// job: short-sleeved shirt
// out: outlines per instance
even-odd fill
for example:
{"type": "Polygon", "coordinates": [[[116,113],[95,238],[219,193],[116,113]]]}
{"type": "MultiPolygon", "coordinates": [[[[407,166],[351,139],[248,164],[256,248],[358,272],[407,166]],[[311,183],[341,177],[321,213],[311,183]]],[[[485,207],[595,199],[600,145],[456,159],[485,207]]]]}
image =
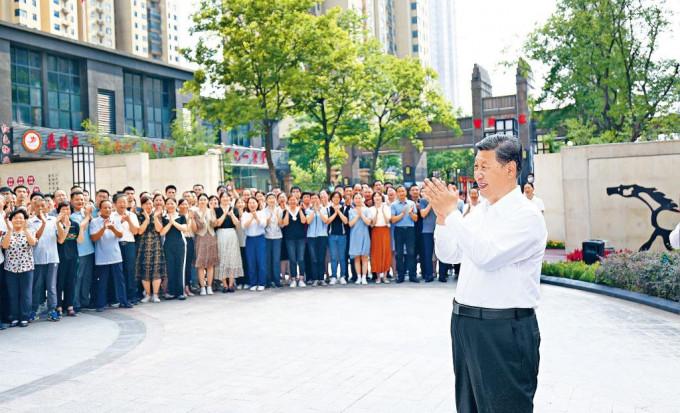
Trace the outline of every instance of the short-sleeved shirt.
{"type": "MultiPolygon", "coordinates": [[[[436,226],[436,215],[433,209],[431,209],[427,216],[423,218],[421,217],[423,227],[422,228],[422,233],[434,233],[436,226]]],[[[419,199],[420,207],[421,211],[422,210],[428,207],[429,203],[426,199],[419,199]]]]}
{"type": "MultiPolygon", "coordinates": [[[[312,222],[307,224],[307,237],[313,238],[314,237],[324,237],[328,236],[328,225],[324,223],[319,213],[327,217],[328,212],[326,208],[320,206],[318,211],[315,212],[312,218],[312,222]]],[[[313,207],[309,207],[305,212],[307,216],[311,215],[313,211],[313,207]]]]}
{"type": "MultiPolygon", "coordinates": [[[[172,225],[169,230],[165,235],[165,242],[169,244],[181,244],[185,243],[184,236],[182,232],[172,225]]],[[[186,217],[180,214],[175,218],[175,222],[176,222],[180,225],[186,225],[186,217]]],[[[167,216],[162,216],[162,226],[164,227],[168,225],[170,221],[167,216]]]]}
{"type": "MultiPolygon", "coordinates": [[[[95,265],[108,265],[122,262],[122,257],[119,244],[119,239],[112,231],[107,229],[103,234],[99,241],[95,242],[95,265]]],[[[90,222],[89,229],[90,235],[98,232],[104,225],[105,219],[101,217],[97,217],[90,222]]],[[[122,227],[120,223],[113,220],[111,220],[117,230],[122,232],[122,227]]]]}
{"type": "MultiPolygon", "coordinates": [[[[294,217],[292,214],[289,218],[286,237],[290,240],[297,240],[306,238],[305,224],[300,221],[300,214],[306,215],[303,209],[299,208],[297,213],[294,217]]],[[[286,214],[290,215],[287,209],[284,213],[284,219],[286,214]]]]}
{"type": "Polygon", "coordinates": [[[530,199],[530,202],[540,210],[538,211],[544,212],[545,210],[544,202],[541,199],[534,195],[532,199],[530,199]]]}
{"type": "MultiPolygon", "coordinates": [[[[31,247],[25,234],[23,231],[12,233],[9,248],[5,250],[4,255],[5,255],[4,270],[14,273],[21,273],[34,270],[35,266],[34,267],[33,247],[31,247]]],[[[29,229],[29,231],[34,238],[35,236],[35,232],[29,229]]],[[[2,233],[3,238],[6,233],[2,233]]]]}
{"type": "MultiPolygon", "coordinates": [[[[227,216],[224,220],[221,225],[217,226],[216,229],[221,229],[236,228],[236,226],[233,222],[230,216],[227,216]]],[[[225,211],[220,207],[219,207],[215,209],[217,219],[219,219],[224,215],[225,211]]],[[[238,219],[239,217],[239,213],[238,209],[233,209],[234,214],[238,219]]]]}
{"type": "Polygon", "coordinates": [[[246,229],[244,226],[244,232],[247,237],[255,237],[259,236],[264,235],[265,232],[266,220],[264,212],[260,210],[253,213],[248,212],[244,212],[243,216],[242,221],[245,224],[253,220],[246,229]],[[254,220],[253,214],[257,214],[257,218],[259,219],[260,223],[254,220]]]}
{"type": "MultiPolygon", "coordinates": [[[[94,244],[91,239],[89,230],[84,232],[83,242],[77,244],[79,256],[82,257],[91,254],[95,252],[94,244]]],[[[85,217],[84,213],[76,211],[72,213],[70,219],[74,222],[81,224],[85,217]]],[[[87,225],[91,225],[91,222],[87,225]]]]}
{"type": "MultiPolygon", "coordinates": [[[[0,211],[0,233],[4,234],[6,233],[8,229],[6,225],[5,218],[6,214],[5,211],[0,211]]],[[[0,264],[4,263],[4,256],[5,255],[0,252],[0,264]]]]}
{"type": "MultiPolygon", "coordinates": [[[[48,264],[59,263],[59,258],[57,246],[57,229],[56,227],[57,221],[55,217],[47,215],[45,218],[46,223],[43,232],[34,249],[33,257],[35,265],[44,265],[48,264]]],[[[29,220],[28,226],[35,232],[41,227],[41,221],[38,217],[34,217],[29,220]]]]}
{"type": "Polygon", "coordinates": [[[267,225],[265,228],[265,238],[270,239],[281,239],[283,235],[280,223],[282,220],[283,212],[278,206],[274,208],[273,217],[270,222],[269,220],[272,215],[272,212],[269,207],[265,208],[265,216],[268,221],[267,225]]]}
{"type": "MultiPolygon", "coordinates": [[[[411,212],[416,214],[416,207],[414,202],[408,199],[403,202],[396,201],[390,205],[391,209],[392,216],[394,217],[399,215],[406,209],[410,206],[412,208],[411,212]]],[[[395,227],[414,227],[415,223],[411,217],[407,212],[400,220],[392,224],[395,227]]]]}
{"type": "Polygon", "coordinates": [[[377,216],[376,221],[374,227],[390,227],[391,212],[391,208],[387,205],[383,203],[380,207],[373,206],[369,208],[373,217],[377,216]],[[384,210],[384,214],[379,211],[384,210]]]}
{"type": "MultiPolygon", "coordinates": [[[[130,229],[130,226],[128,222],[122,222],[122,216],[116,211],[111,212],[111,220],[116,221],[120,223],[123,229],[123,236],[119,240],[119,242],[135,242],[135,238],[130,229]]],[[[136,227],[140,227],[139,221],[136,214],[128,211],[124,212],[129,216],[132,222],[136,227]]]]}
{"type": "Polygon", "coordinates": [[[79,235],[80,229],[79,224],[73,221],[70,221],[70,227],[66,229],[66,236],[64,242],[58,245],[58,251],[60,260],[70,260],[78,258],[77,239],[79,235]]]}

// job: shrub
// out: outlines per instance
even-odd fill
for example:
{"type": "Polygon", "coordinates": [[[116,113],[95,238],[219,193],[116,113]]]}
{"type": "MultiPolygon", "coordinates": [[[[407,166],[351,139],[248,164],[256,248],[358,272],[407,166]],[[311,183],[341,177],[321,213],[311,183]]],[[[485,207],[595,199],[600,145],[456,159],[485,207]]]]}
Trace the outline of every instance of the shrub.
{"type": "Polygon", "coordinates": [[[634,252],[625,251],[610,256],[602,262],[596,273],[595,282],[601,284],[680,302],[680,252],[665,253],[648,251],[634,252]]]}
{"type": "Polygon", "coordinates": [[[546,245],[546,249],[565,249],[565,243],[562,241],[556,241],[548,240],[546,245]]]}
{"type": "Polygon", "coordinates": [[[552,276],[590,282],[594,281],[596,269],[599,267],[599,263],[592,265],[588,265],[581,261],[575,262],[551,262],[553,263],[543,262],[542,274],[552,276]]]}

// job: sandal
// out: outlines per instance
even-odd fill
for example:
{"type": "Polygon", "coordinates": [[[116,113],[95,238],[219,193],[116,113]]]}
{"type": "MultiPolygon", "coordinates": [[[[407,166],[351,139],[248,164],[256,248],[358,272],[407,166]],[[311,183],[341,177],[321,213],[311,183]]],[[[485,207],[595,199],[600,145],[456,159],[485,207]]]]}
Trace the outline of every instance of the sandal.
{"type": "Polygon", "coordinates": [[[70,317],[76,317],[77,315],[73,309],[71,309],[67,311],[67,316],[70,317]]]}

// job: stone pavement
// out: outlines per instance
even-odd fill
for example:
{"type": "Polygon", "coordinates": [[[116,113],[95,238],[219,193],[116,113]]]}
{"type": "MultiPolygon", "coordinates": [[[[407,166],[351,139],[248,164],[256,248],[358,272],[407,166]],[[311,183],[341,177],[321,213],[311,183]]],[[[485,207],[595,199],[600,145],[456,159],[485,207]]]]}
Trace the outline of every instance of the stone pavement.
{"type": "MultiPolygon", "coordinates": [[[[26,329],[14,328],[0,333],[0,411],[81,412],[136,411],[205,412],[454,412],[449,323],[455,283],[435,284],[403,284],[310,288],[195,297],[187,301],[140,305],[132,310],[111,310],[98,315],[92,313],[57,323],[39,322],[26,329]]],[[[535,412],[680,412],[680,317],[624,301],[546,284],[538,314],[542,337],[540,373],[535,412]]]]}

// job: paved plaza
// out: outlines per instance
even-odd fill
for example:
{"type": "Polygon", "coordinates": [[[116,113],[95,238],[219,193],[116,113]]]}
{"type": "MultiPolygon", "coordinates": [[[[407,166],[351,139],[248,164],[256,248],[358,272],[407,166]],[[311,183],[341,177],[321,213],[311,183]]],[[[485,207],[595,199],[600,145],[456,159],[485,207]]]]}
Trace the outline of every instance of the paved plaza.
{"type": "MultiPolygon", "coordinates": [[[[57,324],[40,321],[25,329],[14,328],[0,333],[0,411],[81,412],[190,412],[327,412],[454,412],[452,367],[449,332],[451,305],[456,283],[432,283],[331,287],[224,294],[165,303],[141,305],[132,310],[112,310],[99,314],[88,312],[78,319],[65,319],[57,324]]],[[[680,317],[625,301],[560,287],[542,285],[542,303],[538,313],[542,337],[539,384],[536,399],[536,412],[680,412],[680,317]]]]}

